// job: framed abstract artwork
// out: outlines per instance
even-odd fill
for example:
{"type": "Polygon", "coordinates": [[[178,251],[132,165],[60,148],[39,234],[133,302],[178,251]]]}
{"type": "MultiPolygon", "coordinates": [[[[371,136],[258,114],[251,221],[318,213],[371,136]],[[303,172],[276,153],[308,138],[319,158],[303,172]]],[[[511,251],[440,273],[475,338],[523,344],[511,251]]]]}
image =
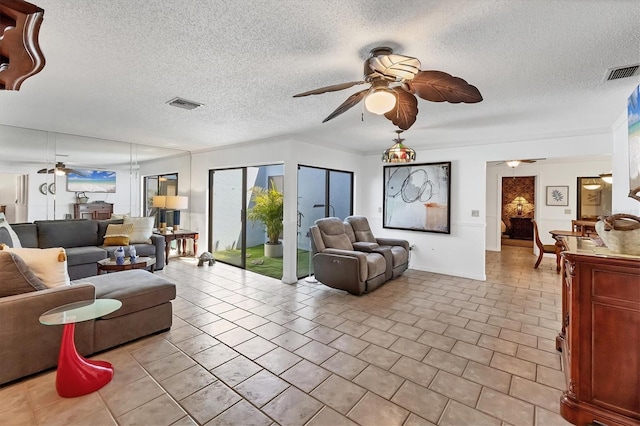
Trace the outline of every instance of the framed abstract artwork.
{"type": "Polygon", "coordinates": [[[383,228],[410,230],[450,234],[450,223],[451,162],[384,166],[383,211],[383,228]]]}
{"type": "Polygon", "coordinates": [[[568,196],[569,186],[546,186],[546,206],[568,206],[568,196]]]}

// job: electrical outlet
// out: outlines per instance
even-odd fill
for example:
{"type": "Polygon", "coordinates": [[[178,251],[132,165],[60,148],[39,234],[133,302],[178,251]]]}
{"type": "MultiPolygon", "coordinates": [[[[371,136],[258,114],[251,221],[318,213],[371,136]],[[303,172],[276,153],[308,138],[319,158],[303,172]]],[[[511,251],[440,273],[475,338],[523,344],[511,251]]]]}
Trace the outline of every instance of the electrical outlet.
{"type": "Polygon", "coordinates": [[[382,213],[382,207],[378,207],[378,213],[382,213]]]}
{"type": "Polygon", "coordinates": [[[479,210],[472,210],[471,212],[471,216],[474,217],[479,217],[479,210]]]}

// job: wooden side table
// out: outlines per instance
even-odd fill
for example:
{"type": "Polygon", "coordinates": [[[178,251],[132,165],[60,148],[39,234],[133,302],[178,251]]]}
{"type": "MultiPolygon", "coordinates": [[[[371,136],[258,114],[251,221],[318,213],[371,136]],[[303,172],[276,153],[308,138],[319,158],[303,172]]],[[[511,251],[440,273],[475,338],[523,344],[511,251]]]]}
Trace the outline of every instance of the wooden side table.
{"type": "Polygon", "coordinates": [[[194,257],[197,253],[197,243],[199,235],[198,232],[187,230],[175,230],[177,231],[155,232],[156,234],[164,236],[165,240],[165,261],[167,265],[169,262],[169,257],[171,241],[178,240],[178,250],[181,255],[185,255],[186,251],[186,239],[194,239],[194,257]]]}

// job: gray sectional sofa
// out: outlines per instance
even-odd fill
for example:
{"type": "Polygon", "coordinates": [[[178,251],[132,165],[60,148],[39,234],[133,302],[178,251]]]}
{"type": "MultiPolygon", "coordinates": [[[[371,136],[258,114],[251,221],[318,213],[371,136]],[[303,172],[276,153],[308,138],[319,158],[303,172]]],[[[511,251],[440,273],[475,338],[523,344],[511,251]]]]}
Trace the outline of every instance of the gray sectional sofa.
{"type": "MultiPolygon", "coordinates": [[[[97,319],[76,324],[75,339],[77,350],[82,355],[90,355],[159,331],[169,329],[172,324],[172,301],[176,295],[176,285],[159,276],[143,270],[131,270],[86,278],[68,285],[38,290],[28,287],[23,293],[0,296],[0,385],[56,366],[60,345],[63,326],[48,326],[40,324],[39,317],[46,311],[69,303],[104,298],[116,299],[122,301],[122,307],[115,312],[97,319]]],[[[0,251],[0,294],[14,293],[15,284],[30,273],[22,267],[15,267],[15,254],[0,251]]]]}
{"type": "MultiPolygon", "coordinates": [[[[64,247],[67,255],[67,262],[69,275],[72,280],[97,275],[97,262],[112,256],[117,247],[113,246],[103,246],[105,233],[109,223],[122,223],[122,221],[101,221],[85,219],[79,220],[59,220],[37,221],[32,223],[12,224],[11,227],[19,237],[22,247],[31,248],[41,248],[64,247]]],[[[138,256],[150,256],[156,258],[155,270],[162,270],[165,265],[165,241],[162,235],[152,234],[150,244],[134,244],[138,256]]],[[[12,246],[11,239],[6,229],[0,227],[0,242],[12,246]]],[[[126,254],[128,257],[128,247],[125,247],[126,254]]]]}

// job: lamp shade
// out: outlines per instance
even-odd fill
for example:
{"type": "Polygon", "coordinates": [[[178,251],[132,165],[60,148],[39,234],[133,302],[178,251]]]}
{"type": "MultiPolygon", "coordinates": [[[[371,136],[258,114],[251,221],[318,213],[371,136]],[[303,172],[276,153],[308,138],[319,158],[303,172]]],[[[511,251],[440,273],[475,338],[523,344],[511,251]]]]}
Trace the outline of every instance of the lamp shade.
{"type": "Polygon", "coordinates": [[[157,208],[165,208],[166,204],[167,196],[161,195],[157,196],[153,196],[152,203],[152,207],[157,208]]]}
{"type": "Polygon", "coordinates": [[[511,160],[506,162],[507,166],[511,168],[516,168],[520,163],[520,161],[518,160],[511,160]]]}
{"type": "Polygon", "coordinates": [[[412,149],[403,145],[402,143],[405,139],[401,138],[400,136],[403,130],[396,130],[397,138],[393,139],[395,143],[394,145],[383,152],[382,159],[383,162],[400,163],[406,163],[410,162],[415,161],[416,155],[415,151],[412,149]]]}
{"type": "Polygon", "coordinates": [[[416,155],[414,150],[405,146],[400,142],[398,142],[388,149],[384,151],[382,158],[383,162],[400,163],[405,163],[415,161],[416,155]]]}
{"type": "Polygon", "coordinates": [[[170,210],[183,210],[188,208],[188,197],[184,196],[166,196],[166,208],[170,210]]]}
{"type": "Polygon", "coordinates": [[[365,106],[368,111],[378,115],[381,115],[392,110],[395,106],[396,102],[396,97],[389,89],[385,88],[377,88],[365,98],[365,106]]]}

